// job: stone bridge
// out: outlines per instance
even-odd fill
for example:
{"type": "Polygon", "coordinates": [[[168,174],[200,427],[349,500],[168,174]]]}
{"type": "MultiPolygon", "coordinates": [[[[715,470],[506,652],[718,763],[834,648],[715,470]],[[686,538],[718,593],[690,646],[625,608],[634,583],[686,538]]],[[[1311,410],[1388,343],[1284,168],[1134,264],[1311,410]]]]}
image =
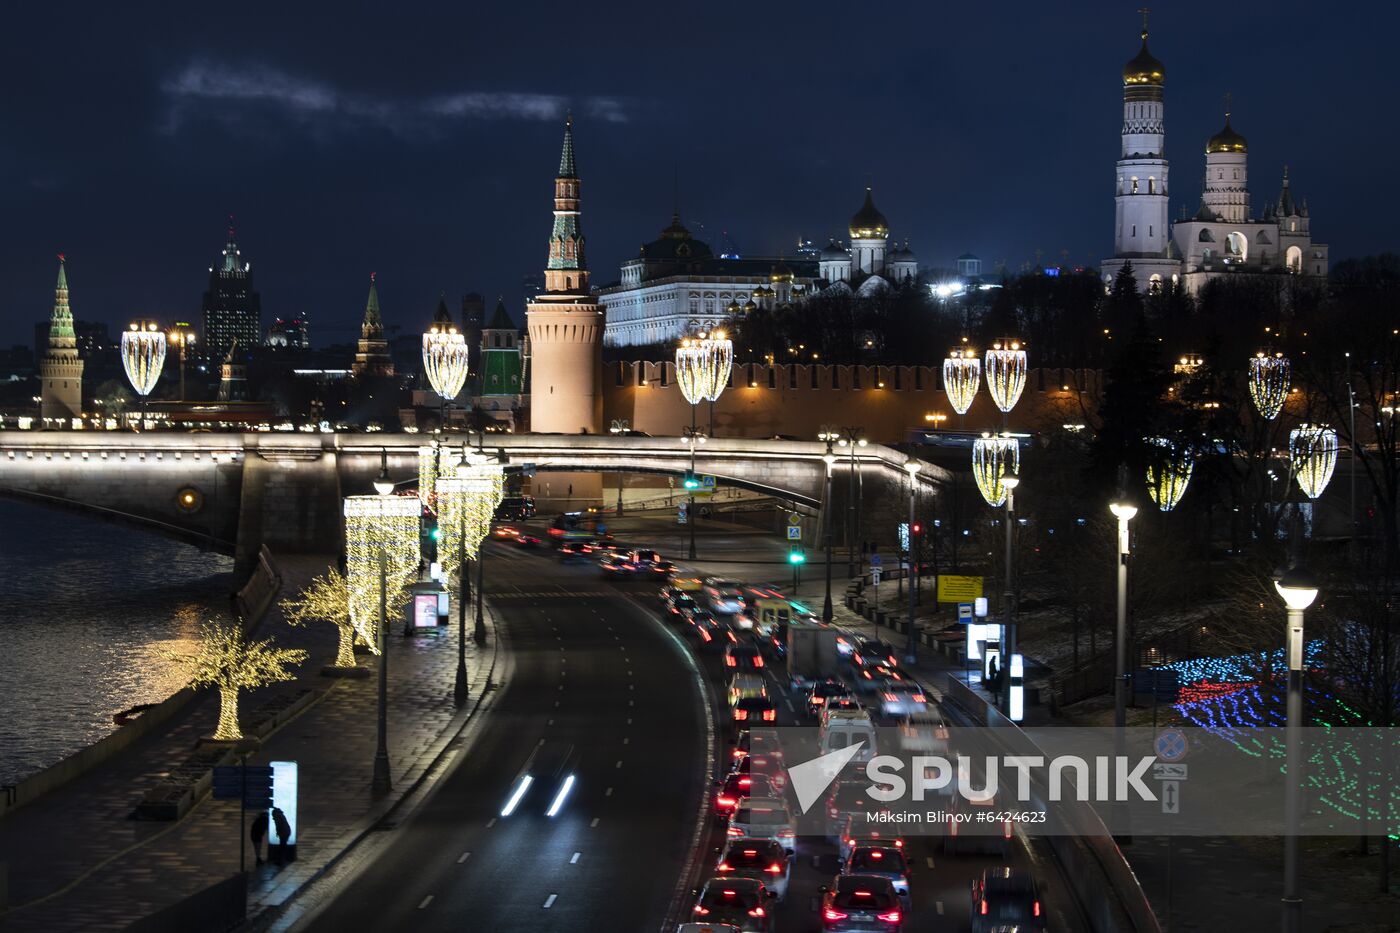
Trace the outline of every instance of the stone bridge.
{"type": "MultiPolygon", "coordinates": [[[[0,431],[0,495],[146,528],[235,555],[241,568],[250,568],[261,545],[288,552],[337,552],[343,548],[341,497],[371,493],[383,456],[394,481],[404,488],[418,483],[418,450],[429,438],[410,434],[282,433],[148,433],[0,431]]],[[[690,467],[690,450],[679,438],[596,435],[500,435],[485,435],[485,451],[505,457],[508,471],[583,473],[617,472],[683,475],[690,467]]],[[[824,497],[824,443],[716,438],[696,447],[695,470],[715,476],[720,485],[736,486],[786,500],[806,513],[819,511],[824,497]]],[[[888,447],[873,445],[858,450],[862,507],[871,522],[894,523],[907,507],[906,456],[888,447]]],[[[935,495],[948,474],[925,462],[919,475],[920,496],[935,495]]],[[[836,466],[832,505],[846,508],[849,461],[843,457],[836,466]]],[[[465,438],[449,434],[444,443],[456,450],[465,438]]],[[[470,435],[474,449],[480,436],[470,435]]]]}

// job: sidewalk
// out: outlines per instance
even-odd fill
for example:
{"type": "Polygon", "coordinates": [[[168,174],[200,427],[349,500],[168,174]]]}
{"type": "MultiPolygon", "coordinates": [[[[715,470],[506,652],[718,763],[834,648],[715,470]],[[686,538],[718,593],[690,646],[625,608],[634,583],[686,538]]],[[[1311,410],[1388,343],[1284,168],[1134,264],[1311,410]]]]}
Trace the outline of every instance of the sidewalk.
{"type": "MultiPolygon", "coordinates": [[[[218,713],[217,693],[200,696],[169,728],[146,738],[101,767],[0,821],[0,860],[10,862],[10,911],[0,916],[5,931],[112,931],[229,877],[238,870],[240,813],[235,802],[205,798],[179,823],[143,822],[128,818],[139,797],[190,751],[198,738],[212,734],[218,713]]],[[[409,639],[395,623],[389,629],[388,747],[394,792],[376,801],[369,790],[377,728],[377,675],[361,679],[322,678],[319,669],[333,661],[337,635],[333,625],[290,628],[275,605],[255,634],[312,653],[296,681],[245,694],[240,709],[245,718],[271,697],[310,687],[320,696],[307,710],[268,737],[249,763],[295,759],[299,764],[298,860],[285,868],[261,866],[249,878],[249,915],[283,902],[405,795],[463,724],[480,698],[496,656],[494,624],[482,650],[468,640],[467,663],[471,681],[471,702],[459,712],[451,700],[457,660],[456,623],[409,639]]],[[[279,558],[285,582],[281,597],[290,596],[328,565],[329,559],[279,558]]],[[[377,673],[376,658],[362,656],[359,663],[377,673]]]]}

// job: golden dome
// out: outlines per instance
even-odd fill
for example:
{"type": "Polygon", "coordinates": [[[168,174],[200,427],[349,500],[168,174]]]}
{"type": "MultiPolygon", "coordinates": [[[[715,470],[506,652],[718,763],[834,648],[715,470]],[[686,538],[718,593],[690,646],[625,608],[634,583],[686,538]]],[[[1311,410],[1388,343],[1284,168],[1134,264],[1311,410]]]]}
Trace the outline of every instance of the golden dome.
{"type": "Polygon", "coordinates": [[[1227,112],[1225,125],[1222,130],[1210,138],[1207,144],[1206,153],[1247,153],[1247,140],[1233,129],[1230,122],[1230,116],[1227,112]]]}
{"type": "Polygon", "coordinates": [[[1146,85],[1164,85],[1165,71],[1163,64],[1149,53],[1146,32],[1144,31],[1142,38],[1142,46],[1139,54],[1125,65],[1123,71],[1123,81],[1125,86],[1146,85]]]}
{"type": "Polygon", "coordinates": [[[886,218],[873,204],[871,188],[867,187],[865,200],[863,206],[851,219],[849,229],[850,236],[854,239],[883,239],[888,237],[888,226],[886,218]]]}

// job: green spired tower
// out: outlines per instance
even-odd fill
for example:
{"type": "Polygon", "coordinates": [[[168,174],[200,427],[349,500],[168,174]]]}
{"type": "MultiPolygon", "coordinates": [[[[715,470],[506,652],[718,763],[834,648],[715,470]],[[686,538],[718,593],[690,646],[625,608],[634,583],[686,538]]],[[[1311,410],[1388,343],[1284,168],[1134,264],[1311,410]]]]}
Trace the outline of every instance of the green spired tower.
{"type": "Polygon", "coordinates": [[[69,303],[69,291],[66,274],[66,256],[59,254],[59,265],[50,328],[48,350],[40,364],[41,386],[41,416],[44,427],[70,427],[73,419],[80,419],[82,414],[82,377],[84,365],[78,354],[73,319],[69,303]]]}

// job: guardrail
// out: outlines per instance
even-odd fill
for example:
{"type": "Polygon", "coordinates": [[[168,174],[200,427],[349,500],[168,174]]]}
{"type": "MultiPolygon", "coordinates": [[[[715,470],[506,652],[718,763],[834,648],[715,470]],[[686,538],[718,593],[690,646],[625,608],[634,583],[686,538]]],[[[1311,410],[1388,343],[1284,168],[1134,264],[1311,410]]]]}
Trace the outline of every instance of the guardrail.
{"type": "MultiPolygon", "coordinates": [[[[1087,803],[1076,800],[1059,800],[1051,806],[1045,786],[1032,783],[1029,808],[1048,811],[1053,809],[1064,833],[1045,837],[1060,864],[1094,933],[1161,933],[1161,927],[1130,865],[1097,813],[1087,803]]],[[[951,674],[943,676],[943,699],[965,715],[972,725],[996,728],[1010,755],[1045,755],[1020,728],[951,674]]]]}

